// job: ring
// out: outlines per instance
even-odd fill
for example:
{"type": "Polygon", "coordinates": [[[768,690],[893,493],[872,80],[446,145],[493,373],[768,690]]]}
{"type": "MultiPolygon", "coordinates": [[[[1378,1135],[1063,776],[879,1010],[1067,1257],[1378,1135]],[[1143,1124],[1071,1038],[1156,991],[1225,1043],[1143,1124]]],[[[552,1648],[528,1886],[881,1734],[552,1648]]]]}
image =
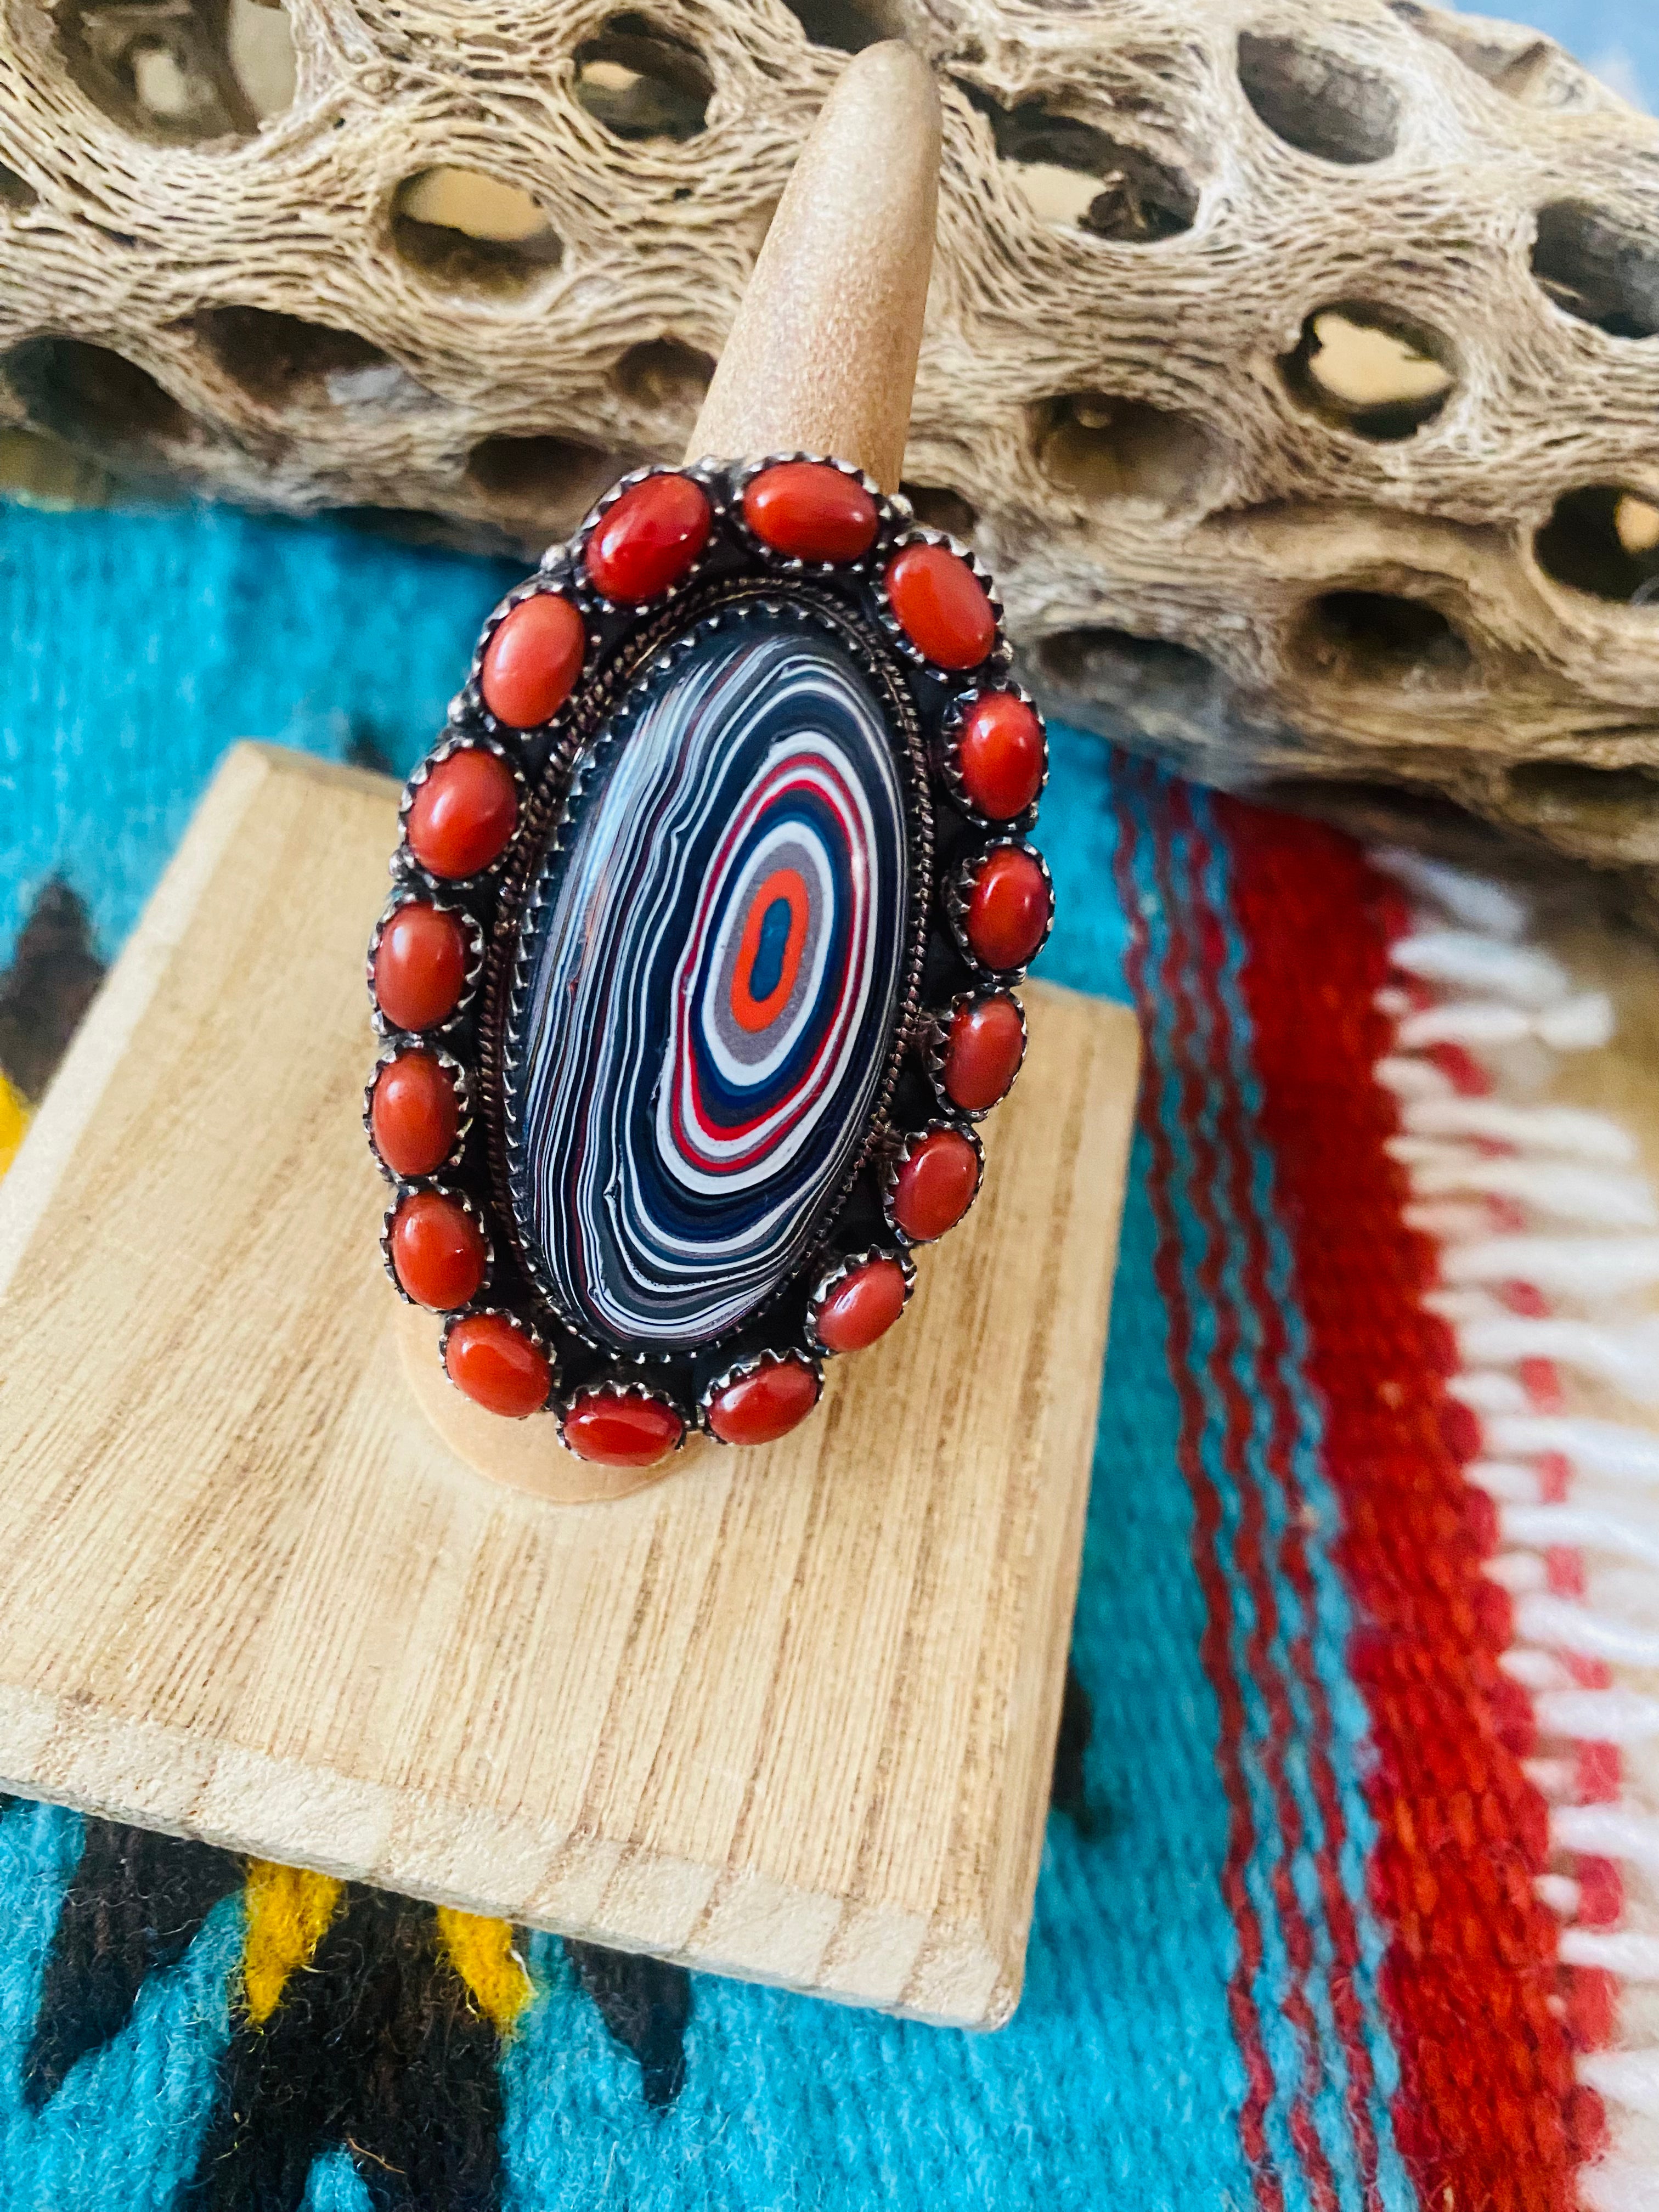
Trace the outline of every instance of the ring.
{"type": "Polygon", "coordinates": [[[1016,682],[991,580],[972,554],[845,462],[792,454],[630,473],[491,615],[445,732],[404,788],[392,895],[370,939],[368,981],[380,1048],[364,1099],[374,1157],[393,1187],[381,1248],[398,1294],[444,1316],[439,1355],[457,1389],[504,1418],[551,1411],[569,1450],[611,1466],[654,1465],[696,1427],[725,1444],[771,1442],[812,1410],[827,1358],[867,1347],[900,1317],[916,1279],[913,1250],[953,1228],[976,1197],[983,1164],[976,1125],[1012,1085],[1027,1042],[1016,985],[1048,933],[1054,902],[1048,869],[1029,839],[1048,766],[1042,717],[1016,682]]]}

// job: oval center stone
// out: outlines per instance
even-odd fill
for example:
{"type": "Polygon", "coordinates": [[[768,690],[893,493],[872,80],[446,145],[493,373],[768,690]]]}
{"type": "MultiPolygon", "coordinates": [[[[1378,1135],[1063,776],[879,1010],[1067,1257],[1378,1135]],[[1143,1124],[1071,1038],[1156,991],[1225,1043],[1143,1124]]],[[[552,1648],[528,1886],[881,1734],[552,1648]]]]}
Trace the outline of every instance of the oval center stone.
{"type": "Polygon", "coordinates": [[[901,765],[874,684],[830,632],[753,611],[727,618],[632,699],[617,731],[603,732],[572,823],[528,888],[525,978],[507,1042],[506,1131],[511,1200],[521,1243],[546,1287],[572,1320],[608,1345],[664,1352],[701,1345],[733,1328],[774,1291],[799,1260],[860,1147],[899,1019],[909,924],[907,826],[901,765]]]}

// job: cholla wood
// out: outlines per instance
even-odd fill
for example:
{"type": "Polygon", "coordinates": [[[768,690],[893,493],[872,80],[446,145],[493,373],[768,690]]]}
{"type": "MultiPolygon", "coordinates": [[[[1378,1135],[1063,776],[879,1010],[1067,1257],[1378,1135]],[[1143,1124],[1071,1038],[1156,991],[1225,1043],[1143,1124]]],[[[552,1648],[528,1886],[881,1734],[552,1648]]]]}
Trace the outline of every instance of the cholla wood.
{"type": "Polygon", "coordinates": [[[406,1389],[373,1231],[384,1198],[355,1117],[368,1042],[361,945],[395,827],[396,786],[270,749],[234,750],[64,1062],[0,1196],[0,1446],[8,1472],[7,1542],[0,1559],[0,1786],[630,1949],[967,2026],[996,2025],[1017,2001],[1048,1803],[1095,1428],[1137,1060],[1135,1022],[1126,1008],[1032,986],[1030,1063],[988,1138],[988,1188],[889,1339],[830,1375],[819,1416],[780,1443],[737,1454],[698,1439],[667,1479],[634,1498],[556,1509],[470,1474],[428,1428],[406,1389]]]}
{"type": "Polygon", "coordinates": [[[1083,10],[1030,0],[657,0],[623,14],[599,1],[292,0],[292,105],[269,15],[247,0],[10,1],[0,64],[0,336],[13,414],[114,464],[280,507],[389,507],[530,547],[562,532],[624,466],[679,453],[790,164],[848,49],[899,33],[935,64],[946,114],[939,251],[907,467],[925,517],[974,530],[1047,702],[1227,784],[1295,778],[1433,790],[1566,852],[1658,882],[1659,446],[1659,131],[1535,34],[1397,0],[1127,0],[1083,10]]]}

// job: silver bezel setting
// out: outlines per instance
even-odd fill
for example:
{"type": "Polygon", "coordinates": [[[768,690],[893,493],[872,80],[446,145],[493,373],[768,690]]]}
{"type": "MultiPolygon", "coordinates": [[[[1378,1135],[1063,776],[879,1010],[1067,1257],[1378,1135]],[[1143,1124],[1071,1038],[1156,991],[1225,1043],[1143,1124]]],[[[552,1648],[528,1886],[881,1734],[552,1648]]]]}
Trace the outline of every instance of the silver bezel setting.
{"type": "Polygon", "coordinates": [[[463,900],[490,878],[499,876],[517,841],[517,830],[528,801],[528,786],[520,763],[503,741],[491,732],[451,728],[418,765],[404,786],[398,809],[399,845],[392,864],[401,878],[438,896],[447,895],[463,900]],[[517,798],[517,811],[514,831],[492,861],[465,878],[440,877],[418,860],[409,842],[409,818],[419,793],[437,767],[456,756],[469,751],[484,751],[499,760],[512,776],[517,798]]]}
{"type": "Polygon", "coordinates": [[[884,1214],[890,1231],[907,1250],[938,1243],[958,1227],[976,1204],[983,1185],[985,1158],[982,1140],[972,1121],[952,1112],[907,1133],[902,1142],[890,1149],[885,1163],[883,1189],[884,1214]],[[967,1141],[975,1152],[978,1164],[974,1192],[962,1214],[949,1227],[933,1237],[911,1237],[895,1218],[893,1209],[902,1170],[927,1139],[942,1133],[954,1133],[967,1141]]]}
{"type": "Polygon", "coordinates": [[[1029,1030],[1023,1002],[1014,988],[997,979],[957,994],[945,1006],[929,1013],[921,1036],[923,1063],[943,1112],[947,1118],[978,1123],[996,1109],[1010,1094],[1023,1069],[1029,1044],[1029,1030]],[[1018,1018],[1022,1039],[1020,1060],[1002,1097],[985,1108],[966,1109],[949,1095],[945,1084],[951,1030],[957,1017],[962,1011],[997,997],[1005,997],[1012,1004],[1018,1018]]]}
{"type": "Polygon", "coordinates": [[[688,592],[707,568],[716,540],[723,487],[718,464],[705,459],[693,465],[648,464],[630,471],[608,489],[589,511],[570,545],[570,579],[566,592],[585,617],[626,614],[634,617],[656,615],[688,592]],[[586,559],[590,542],[602,522],[623,495],[641,483],[658,477],[682,477],[699,487],[710,509],[710,529],[703,547],[673,581],[661,591],[641,600],[611,600],[589,578],[586,559]]]}
{"type": "Polygon", "coordinates": [[[735,1360],[709,1379],[697,1396],[697,1427],[714,1442],[729,1449],[738,1449],[712,1429],[709,1418],[714,1402],[733,1384],[770,1368],[791,1364],[806,1368],[815,1378],[814,1408],[823,1395],[823,1376],[821,1358],[795,1345],[779,1349],[769,1345],[735,1360]]]}
{"type": "Polygon", "coordinates": [[[1049,772],[1046,720],[1031,695],[1018,683],[1006,676],[994,682],[971,685],[954,696],[945,712],[941,732],[940,767],[945,787],[958,811],[975,827],[1001,835],[1020,835],[1035,823],[1049,772]],[[984,696],[998,694],[1009,696],[1032,711],[1043,738],[1042,772],[1035,798],[1014,816],[992,817],[972,805],[962,778],[959,746],[962,726],[969,712],[984,696]]]}
{"type": "Polygon", "coordinates": [[[491,1224],[483,1206],[468,1192],[437,1176],[399,1180],[383,1214],[380,1243],[385,1271],[401,1300],[418,1311],[457,1315],[477,1309],[477,1302],[490,1288],[495,1272],[495,1255],[490,1231],[491,1224]],[[453,1308],[432,1308],[410,1295],[397,1275],[392,1248],[392,1230],[398,1212],[410,1199],[429,1193],[456,1204],[477,1224],[484,1241],[484,1264],[479,1284],[469,1298],[453,1308]]]}
{"type": "Polygon", "coordinates": [[[974,853],[963,856],[945,878],[942,895],[944,909],[961,957],[978,978],[1013,985],[1022,981],[1048,941],[1054,925],[1054,889],[1052,877],[1042,854],[1023,836],[1004,836],[991,839],[974,853]],[[1024,961],[1013,968],[997,968],[983,961],[975,951],[967,934],[967,916],[980,871],[997,852],[1012,849],[1026,854],[1037,864],[1048,894],[1048,913],[1041,939],[1024,961]]]}
{"type": "Polygon", "coordinates": [[[1000,680],[1012,665],[1012,649],[1003,629],[1003,608],[990,574],[970,545],[947,532],[919,524],[897,535],[889,548],[876,586],[878,618],[893,646],[903,657],[941,683],[958,688],[971,684],[975,690],[1009,688],[1000,680]],[[887,567],[908,546],[919,544],[942,547],[963,561],[985,591],[994,625],[993,645],[984,659],[968,667],[954,668],[933,660],[913,641],[891,605],[886,581],[887,567]]]}
{"type": "Polygon", "coordinates": [[[853,464],[829,455],[802,451],[775,453],[742,465],[732,476],[724,498],[723,515],[744,546],[778,575],[819,581],[835,577],[868,577],[877,573],[899,533],[909,526],[908,501],[896,501],[884,494],[875,479],[853,464]],[[875,535],[866,552],[846,562],[811,562],[775,549],[750,526],[744,511],[744,496],[751,482],[775,467],[795,464],[829,467],[859,485],[873,501],[877,517],[875,535]]]}
{"type": "Polygon", "coordinates": [[[399,879],[371,935],[366,966],[366,975],[374,1027],[380,1036],[406,1036],[412,1037],[441,1038],[452,1034],[471,1011],[484,968],[485,937],[477,916],[454,894],[438,894],[399,879]],[[467,956],[461,994],[442,1019],[420,1030],[405,1030],[384,1013],[380,1004],[374,975],[375,962],[386,927],[398,911],[410,904],[422,904],[454,915],[467,932],[467,956]]]}
{"type": "Polygon", "coordinates": [[[550,1371],[549,1394],[543,1406],[521,1417],[495,1416],[528,1420],[542,1418],[553,1408],[559,1382],[559,1365],[556,1350],[531,1320],[511,1309],[497,1304],[475,1303],[445,1313],[438,1342],[439,1360],[448,1384],[471,1404],[477,1404],[459,1386],[447,1367],[447,1352],[452,1334],[461,1323],[474,1319],[489,1317],[504,1320],[519,1334],[524,1336],[548,1362],[550,1371]]]}
{"type": "Polygon", "coordinates": [[[535,744],[561,726],[573,701],[580,696],[600,657],[598,635],[579,604],[570,574],[568,548],[560,545],[544,556],[543,568],[509,591],[487,617],[462,690],[449,707],[449,726],[453,732],[477,730],[493,738],[510,751],[535,744]],[[583,617],[585,635],[582,662],[563,702],[544,723],[521,726],[504,722],[486,706],[482,690],[482,672],[486,653],[497,629],[516,608],[532,598],[550,595],[566,599],[583,617]]]}
{"type": "Polygon", "coordinates": [[[817,1319],[825,1304],[842,1285],[864,1267],[878,1261],[890,1261],[898,1266],[904,1279],[904,1299],[898,1319],[902,1319],[915,1290],[918,1270],[907,1246],[882,1244],[845,1255],[823,1271],[809,1295],[805,1323],[806,1348],[817,1358],[854,1356],[838,1352],[823,1341],[817,1334],[817,1319]]]}
{"type": "Polygon", "coordinates": [[[566,1424],[581,1401],[595,1396],[630,1398],[661,1406],[677,1419],[681,1431],[665,1458],[682,1450],[695,1425],[682,1401],[667,1388],[614,1370],[601,1369],[562,1395],[557,1409],[558,1435],[561,1445],[586,1464],[599,1464],[587,1460],[568,1443],[566,1424]]]}
{"type": "Polygon", "coordinates": [[[429,1171],[437,1177],[462,1161],[472,1124],[471,1084],[467,1068],[428,1034],[398,1030],[388,1033],[364,1089],[362,1119],[371,1152],[384,1177],[395,1183],[407,1180],[382,1157],[374,1133],[372,1115],[374,1091],[383,1071],[398,1058],[416,1053],[434,1058],[455,1089],[459,1112],[458,1135],[448,1154],[429,1171]]]}

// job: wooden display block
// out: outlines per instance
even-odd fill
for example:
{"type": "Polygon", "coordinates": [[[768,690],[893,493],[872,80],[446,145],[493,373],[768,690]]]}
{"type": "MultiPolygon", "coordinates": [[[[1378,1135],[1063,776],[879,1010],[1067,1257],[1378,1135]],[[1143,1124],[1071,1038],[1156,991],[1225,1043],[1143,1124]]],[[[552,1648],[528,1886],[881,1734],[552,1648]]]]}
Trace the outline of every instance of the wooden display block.
{"type": "Polygon", "coordinates": [[[987,1191],[963,1230],[921,1261],[919,1294],[889,1340],[833,1368],[819,1415],[763,1452],[693,1444],[665,1481],[617,1503],[557,1506],[474,1474],[424,1421],[398,1360],[398,1315],[375,1248],[383,1195],[357,1118],[371,1051],[362,965],[395,835],[393,785],[250,745],[232,754],[76,1041],[0,1198],[0,1432],[8,1499],[0,1566],[0,1787],[706,1968],[964,2026],[1000,2023],[1017,2003],[1042,1832],[1079,1559],[1137,1053],[1127,1012],[1036,987],[1029,1069],[988,1131],[987,1191]]]}

